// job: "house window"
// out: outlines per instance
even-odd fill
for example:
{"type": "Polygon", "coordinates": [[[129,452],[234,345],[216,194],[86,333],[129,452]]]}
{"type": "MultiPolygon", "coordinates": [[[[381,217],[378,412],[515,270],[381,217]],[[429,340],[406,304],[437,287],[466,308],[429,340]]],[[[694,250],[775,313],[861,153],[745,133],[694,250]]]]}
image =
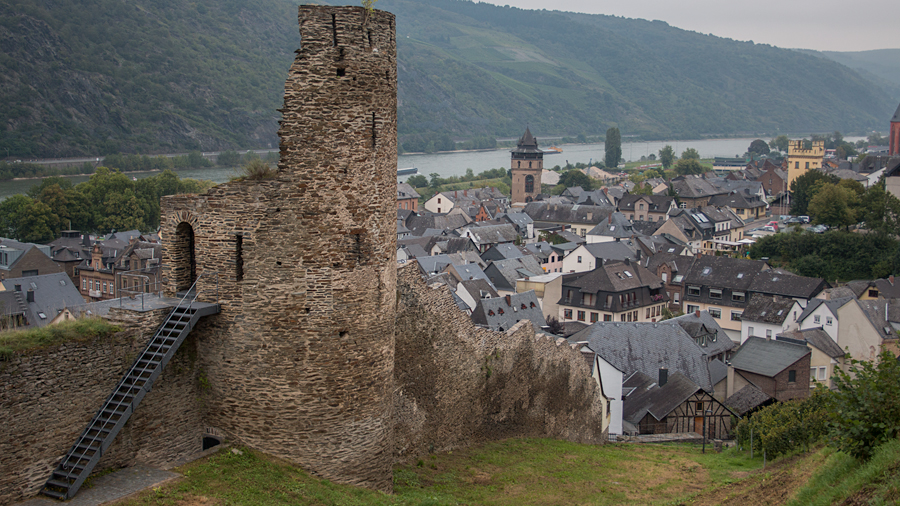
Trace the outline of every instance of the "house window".
{"type": "Polygon", "coordinates": [[[823,366],[818,368],[817,375],[816,379],[819,381],[823,381],[826,380],[827,366],[823,366]]]}
{"type": "Polygon", "coordinates": [[[577,314],[577,320],[582,322],[585,321],[585,311],[578,311],[577,314]]]}
{"type": "Polygon", "coordinates": [[[721,299],[722,297],[722,290],[720,289],[710,289],[709,291],[709,295],[711,299],[721,299]]]}
{"type": "Polygon", "coordinates": [[[702,401],[698,401],[696,404],[696,408],[697,412],[702,412],[704,408],[703,402],[702,401]]]}
{"type": "Polygon", "coordinates": [[[441,209],[439,206],[437,209],[437,213],[441,213],[441,209]]]}
{"type": "Polygon", "coordinates": [[[748,326],[748,336],[754,336],[754,327],[750,326],[749,328],[748,326]]]}
{"type": "Polygon", "coordinates": [[[767,329],[766,332],[766,337],[767,339],[771,339],[772,335],[772,331],[771,329],[767,329]]]}
{"type": "Polygon", "coordinates": [[[102,283],[102,292],[105,293],[106,293],[107,289],[107,283],[108,282],[104,281],[102,283]]]}
{"type": "Polygon", "coordinates": [[[661,276],[663,283],[665,283],[667,282],[668,274],[669,273],[663,272],[661,276]]]}
{"type": "Polygon", "coordinates": [[[611,307],[613,299],[612,295],[607,295],[605,307],[607,308],[611,307]]]}
{"type": "Polygon", "coordinates": [[[590,317],[590,321],[591,323],[595,323],[597,322],[599,317],[598,313],[592,312],[591,311],[590,317]]]}
{"type": "Polygon", "coordinates": [[[735,302],[744,302],[745,300],[745,293],[743,292],[732,292],[732,301],[735,302]]]}
{"type": "Polygon", "coordinates": [[[629,312],[627,314],[627,322],[632,322],[632,314],[633,313],[629,312]]]}
{"type": "Polygon", "coordinates": [[[577,256],[577,263],[582,263],[582,256],[577,256]]]}
{"type": "Polygon", "coordinates": [[[87,281],[86,279],[82,279],[82,291],[83,291],[87,290],[87,281]]]}
{"type": "Polygon", "coordinates": [[[608,314],[604,314],[603,321],[606,322],[612,321],[612,315],[608,314]]]}
{"type": "Polygon", "coordinates": [[[441,199],[440,196],[437,200],[437,203],[439,204],[441,203],[441,199]]]}
{"type": "Polygon", "coordinates": [[[791,383],[795,383],[796,381],[796,370],[789,370],[788,373],[788,382],[791,383]]]}
{"type": "Polygon", "coordinates": [[[833,323],[833,318],[829,316],[830,317],[826,317],[826,324],[827,326],[831,326],[833,323]]]}
{"type": "Polygon", "coordinates": [[[593,306],[595,303],[595,294],[583,294],[582,297],[582,305],[589,306],[593,306]]]}
{"type": "Polygon", "coordinates": [[[877,298],[878,296],[878,290],[876,289],[872,289],[868,290],[868,296],[870,297],[877,298]]]}
{"type": "Polygon", "coordinates": [[[731,314],[731,321],[741,321],[741,319],[742,313],[737,311],[732,311],[731,314]]]}
{"type": "Polygon", "coordinates": [[[717,319],[721,319],[721,309],[719,308],[709,308],[708,310],[710,315],[714,318],[717,319]]]}
{"type": "Polygon", "coordinates": [[[698,286],[689,286],[688,289],[687,295],[689,296],[698,297],[700,296],[700,287],[698,286]]]}
{"type": "Polygon", "coordinates": [[[564,319],[572,319],[573,311],[570,309],[564,309],[564,319]]]}
{"type": "Polygon", "coordinates": [[[809,169],[810,167],[810,162],[805,162],[805,169],[809,169]]]}
{"type": "Polygon", "coordinates": [[[798,161],[796,162],[795,163],[795,169],[799,169],[799,161],[798,161]]]}
{"type": "Polygon", "coordinates": [[[625,322],[626,320],[626,315],[627,314],[624,313],[620,314],[620,320],[621,322],[625,322]]]}
{"type": "Polygon", "coordinates": [[[814,323],[816,324],[820,324],[821,322],[821,316],[819,315],[814,315],[814,323]]]}
{"type": "Polygon", "coordinates": [[[651,316],[651,308],[647,307],[649,308],[646,308],[646,312],[645,319],[649,319],[651,316]]]}
{"type": "Polygon", "coordinates": [[[700,310],[700,308],[698,305],[694,305],[688,304],[687,307],[687,313],[693,313],[700,310]]]}
{"type": "Polygon", "coordinates": [[[677,305],[680,305],[680,292],[674,292],[674,298],[673,303],[677,305]]]}
{"type": "Polygon", "coordinates": [[[566,300],[565,298],[566,303],[571,303],[572,297],[572,290],[568,290],[566,294],[566,300]]]}

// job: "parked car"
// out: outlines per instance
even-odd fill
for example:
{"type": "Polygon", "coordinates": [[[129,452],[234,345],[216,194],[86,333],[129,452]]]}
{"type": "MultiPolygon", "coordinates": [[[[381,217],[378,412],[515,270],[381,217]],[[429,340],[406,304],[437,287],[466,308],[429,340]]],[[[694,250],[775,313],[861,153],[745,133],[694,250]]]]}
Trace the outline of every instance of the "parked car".
{"type": "Polygon", "coordinates": [[[800,219],[802,223],[806,224],[810,222],[810,220],[809,216],[799,216],[798,218],[800,219]]]}
{"type": "Polygon", "coordinates": [[[793,217],[790,215],[780,215],[779,218],[780,221],[785,222],[786,222],[793,217]]]}
{"type": "Polygon", "coordinates": [[[815,233],[821,233],[825,232],[828,228],[828,226],[823,224],[819,224],[821,225],[816,225],[808,228],[809,231],[815,233]]]}

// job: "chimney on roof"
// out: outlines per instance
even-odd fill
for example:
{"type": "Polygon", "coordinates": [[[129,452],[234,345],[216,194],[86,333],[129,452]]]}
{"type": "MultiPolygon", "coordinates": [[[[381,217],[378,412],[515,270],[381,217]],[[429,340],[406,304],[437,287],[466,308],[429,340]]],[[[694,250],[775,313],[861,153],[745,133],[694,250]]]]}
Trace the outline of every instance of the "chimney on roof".
{"type": "Polygon", "coordinates": [[[698,319],[700,316],[700,310],[696,310],[695,313],[695,315],[698,319]]]}
{"type": "Polygon", "coordinates": [[[625,265],[630,265],[630,259],[626,257],[624,261],[625,265]]]}
{"type": "Polygon", "coordinates": [[[30,303],[31,303],[35,302],[34,291],[35,290],[28,290],[26,294],[26,301],[30,303]]]}
{"type": "Polygon", "coordinates": [[[658,381],[658,385],[661,387],[666,385],[667,384],[668,376],[668,372],[667,368],[664,367],[659,369],[658,381]]]}
{"type": "Polygon", "coordinates": [[[508,306],[511,307],[511,295],[507,294],[505,297],[505,300],[508,306]]]}

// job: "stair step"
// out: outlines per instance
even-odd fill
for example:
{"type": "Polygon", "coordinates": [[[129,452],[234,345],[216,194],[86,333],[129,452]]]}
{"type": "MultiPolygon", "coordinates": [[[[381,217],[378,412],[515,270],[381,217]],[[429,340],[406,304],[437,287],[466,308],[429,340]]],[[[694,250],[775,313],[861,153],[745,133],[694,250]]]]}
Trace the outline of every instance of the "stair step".
{"type": "MultiPolygon", "coordinates": [[[[81,473],[80,474],[81,469],[74,471],[66,471],[54,470],[52,474],[61,478],[66,479],[75,480],[79,478],[81,473]]],[[[82,468],[83,470],[83,465],[82,468]]]]}
{"type": "Polygon", "coordinates": [[[41,493],[48,496],[58,500],[64,500],[67,498],[66,493],[56,491],[49,489],[45,488],[41,490],[41,493]]]}
{"type": "Polygon", "coordinates": [[[70,486],[69,482],[52,479],[47,481],[46,485],[62,488],[66,489],[70,486]]]}

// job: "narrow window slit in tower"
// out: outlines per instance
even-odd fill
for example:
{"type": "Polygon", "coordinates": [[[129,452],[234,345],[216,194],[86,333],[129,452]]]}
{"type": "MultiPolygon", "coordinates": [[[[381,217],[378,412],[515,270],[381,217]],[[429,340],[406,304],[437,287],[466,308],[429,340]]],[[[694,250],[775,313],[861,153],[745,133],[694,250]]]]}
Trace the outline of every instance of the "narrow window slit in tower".
{"type": "Polygon", "coordinates": [[[373,46],[372,37],[372,32],[373,31],[369,30],[367,31],[369,47],[370,46],[373,46]]]}
{"type": "Polygon", "coordinates": [[[236,250],[235,267],[236,281],[242,281],[244,276],[244,269],[243,254],[242,247],[243,239],[242,235],[236,235],[236,250]]]}
{"type": "Polygon", "coordinates": [[[338,43],[337,38],[336,15],[334,14],[333,14],[332,15],[332,23],[333,43],[333,47],[337,47],[338,43]]]}
{"type": "Polygon", "coordinates": [[[345,69],[343,68],[338,68],[336,73],[338,77],[342,77],[345,76],[345,69]]]}
{"type": "Polygon", "coordinates": [[[372,128],[371,132],[372,144],[372,148],[375,149],[376,147],[376,117],[374,111],[372,114],[372,128]]]}

